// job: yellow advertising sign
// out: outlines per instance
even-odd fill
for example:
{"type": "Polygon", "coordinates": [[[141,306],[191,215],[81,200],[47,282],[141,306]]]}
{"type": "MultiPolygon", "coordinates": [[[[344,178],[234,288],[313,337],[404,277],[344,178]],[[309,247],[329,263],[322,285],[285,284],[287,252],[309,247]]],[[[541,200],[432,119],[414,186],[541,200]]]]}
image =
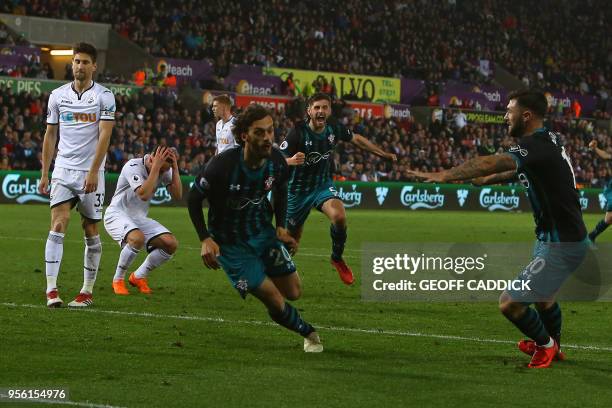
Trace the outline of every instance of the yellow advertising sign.
{"type": "Polygon", "coordinates": [[[264,73],[267,75],[279,76],[283,81],[292,73],[296,89],[299,93],[309,96],[312,92],[314,82],[321,78],[326,79],[328,83],[335,88],[337,97],[341,97],[354,91],[358,98],[363,100],[364,93],[368,100],[374,102],[389,102],[400,103],[401,80],[397,78],[357,75],[342,73],[303,70],[286,68],[264,68],[264,73]]]}

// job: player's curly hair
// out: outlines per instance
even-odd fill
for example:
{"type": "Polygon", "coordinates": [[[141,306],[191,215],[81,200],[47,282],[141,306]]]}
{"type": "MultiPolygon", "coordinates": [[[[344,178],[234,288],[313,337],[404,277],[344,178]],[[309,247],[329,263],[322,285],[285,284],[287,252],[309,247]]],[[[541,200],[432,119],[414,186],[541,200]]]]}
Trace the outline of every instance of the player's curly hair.
{"type": "Polygon", "coordinates": [[[240,146],[244,146],[244,142],[242,139],[241,135],[248,132],[249,127],[256,121],[263,119],[268,116],[272,116],[270,111],[266,108],[260,105],[255,104],[251,104],[237,117],[232,128],[232,132],[236,141],[240,146]]]}
{"type": "Polygon", "coordinates": [[[76,55],[78,53],[83,53],[89,55],[91,58],[93,63],[96,63],[97,56],[97,52],[96,48],[92,45],[88,43],[82,42],[80,42],[73,45],[73,55],[76,55]]]}

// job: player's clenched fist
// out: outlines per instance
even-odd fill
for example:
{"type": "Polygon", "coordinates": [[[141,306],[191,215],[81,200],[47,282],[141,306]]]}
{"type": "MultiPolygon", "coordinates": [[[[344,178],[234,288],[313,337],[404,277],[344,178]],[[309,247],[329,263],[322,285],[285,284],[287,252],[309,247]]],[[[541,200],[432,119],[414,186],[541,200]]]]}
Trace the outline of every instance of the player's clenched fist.
{"type": "Polygon", "coordinates": [[[220,254],[220,249],[217,243],[211,238],[208,238],[202,241],[201,254],[202,259],[206,267],[210,269],[219,269],[219,265],[217,259],[220,254]]]}

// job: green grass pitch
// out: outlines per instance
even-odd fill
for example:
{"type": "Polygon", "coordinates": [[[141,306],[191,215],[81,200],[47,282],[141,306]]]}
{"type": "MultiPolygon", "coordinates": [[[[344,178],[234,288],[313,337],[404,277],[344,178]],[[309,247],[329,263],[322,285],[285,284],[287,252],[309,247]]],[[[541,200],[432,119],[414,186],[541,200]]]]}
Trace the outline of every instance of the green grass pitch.
{"type": "MultiPolygon", "coordinates": [[[[608,303],[564,303],[564,344],[579,346],[565,349],[569,359],[544,370],[524,369],[528,359],[513,346],[522,335],[501,316],[495,303],[374,303],[361,301],[359,280],[352,288],[343,285],[329,264],[330,240],[326,218],[314,211],[307,223],[301,248],[295,259],[304,286],[303,298],[294,303],[306,319],[318,327],[326,350],[320,354],[304,354],[300,336],[271,324],[262,304],[250,296],[244,302],[229,284],[223,272],[204,269],[199,256],[199,243],[184,208],[153,208],[150,214],[174,232],[180,243],[175,259],[152,273],[149,282],[155,293],[148,298],[134,292],[128,297],[115,297],[110,285],[120,249],[102,229],[103,256],[94,294],[95,306],[86,311],[48,310],[45,305],[44,248],[49,222],[49,211],[47,206],[0,205],[0,387],[68,387],[73,406],[154,407],[196,407],[239,406],[243,407],[472,406],[571,406],[580,394],[580,406],[612,406],[612,309],[608,303]]],[[[359,276],[361,243],[366,241],[393,242],[454,242],[533,241],[533,221],[530,213],[371,211],[348,211],[349,235],[346,257],[359,276]]],[[[73,215],[66,239],[59,281],[60,296],[70,302],[82,285],[83,240],[77,213],[73,215]]],[[[586,215],[587,226],[591,229],[602,215],[586,215]]],[[[612,233],[606,232],[600,240],[612,241],[612,233]]],[[[22,407],[43,405],[17,404],[22,407]]]]}

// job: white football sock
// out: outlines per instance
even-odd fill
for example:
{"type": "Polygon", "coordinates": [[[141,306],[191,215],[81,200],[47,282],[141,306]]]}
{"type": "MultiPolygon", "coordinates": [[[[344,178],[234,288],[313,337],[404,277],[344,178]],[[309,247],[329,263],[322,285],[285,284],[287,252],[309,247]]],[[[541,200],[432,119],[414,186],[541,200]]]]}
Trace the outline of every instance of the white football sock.
{"type": "Polygon", "coordinates": [[[80,293],[92,293],[97,274],[102,253],[102,246],[100,236],[98,235],[92,237],[85,237],[84,267],[84,282],[80,293]]]}
{"type": "Polygon", "coordinates": [[[138,278],[146,278],[150,271],[158,267],[164,263],[171,259],[172,255],[168,253],[161,249],[155,249],[149,254],[143,263],[135,272],[135,276],[138,278]]]}
{"type": "Polygon", "coordinates": [[[57,232],[50,231],[46,242],[45,251],[46,276],[47,282],[47,287],[46,292],[48,293],[57,288],[57,280],[63,253],[63,242],[65,234],[57,232]]]}
{"type": "Polygon", "coordinates": [[[132,247],[128,244],[125,244],[120,254],[119,259],[116,270],[113,280],[123,280],[126,272],[140,251],[132,247]]]}

